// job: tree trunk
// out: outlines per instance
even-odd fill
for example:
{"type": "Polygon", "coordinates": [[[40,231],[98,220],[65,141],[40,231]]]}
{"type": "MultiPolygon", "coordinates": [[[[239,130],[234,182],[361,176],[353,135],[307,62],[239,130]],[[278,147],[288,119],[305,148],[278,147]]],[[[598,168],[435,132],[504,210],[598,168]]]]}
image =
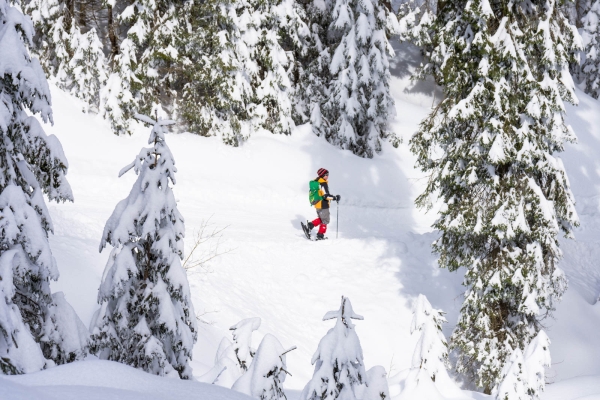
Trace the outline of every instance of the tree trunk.
{"type": "Polygon", "coordinates": [[[116,28],[115,23],[113,17],[113,7],[110,5],[107,6],[108,19],[107,23],[108,35],[110,43],[110,64],[112,69],[114,62],[114,58],[119,54],[118,39],[117,41],[116,28]]]}

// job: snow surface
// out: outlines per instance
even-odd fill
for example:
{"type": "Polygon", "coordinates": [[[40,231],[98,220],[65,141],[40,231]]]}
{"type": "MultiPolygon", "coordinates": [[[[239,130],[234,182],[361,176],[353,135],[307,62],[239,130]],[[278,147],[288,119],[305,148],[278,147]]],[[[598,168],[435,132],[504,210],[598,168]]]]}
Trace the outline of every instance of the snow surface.
{"type": "Polygon", "coordinates": [[[32,400],[82,400],[105,400],[109,399],[128,400],[163,400],[172,399],[207,400],[250,400],[248,396],[214,385],[191,381],[185,381],[159,377],[115,362],[96,360],[89,360],[65,365],[39,372],[17,376],[0,376],[0,399],[5,400],[21,399],[32,400]]]}
{"type": "MultiPolygon", "coordinates": [[[[462,274],[439,269],[429,246],[437,236],[429,228],[436,215],[416,209],[413,200],[426,183],[407,147],[409,139],[434,102],[441,97],[440,91],[427,82],[411,85],[409,75],[418,51],[402,46],[392,64],[391,90],[396,102],[397,117],[393,129],[404,139],[398,150],[385,144],[382,155],[368,161],[336,148],[312,134],[309,126],[299,126],[291,136],[257,135],[240,148],[226,147],[216,138],[203,138],[191,134],[167,135],[166,140],[177,162],[177,181],[174,192],[186,224],[186,249],[191,248],[192,238],[204,219],[223,231],[220,249],[226,253],[210,261],[206,268],[188,271],[194,305],[201,321],[192,364],[196,378],[211,370],[217,349],[223,337],[231,339],[230,327],[245,318],[260,317],[262,322],[252,339],[255,349],[266,333],[275,335],[284,348],[299,347],[286,355],[289,375],[284,383],[292,400],[312,376],[311,357],[331,324],[320,320],[325,312],[338,306],[341,295],[350,297],[354,310],[365,319],[354,324],[363,349],[366,370],[380,364],[388,371],[391,398],[398,398],[419,335],[410,336],[412,301],[421,293],[427,296],[433,307],[447,312],[444,333],[448,338],[456,322],[462,301],[462,274]],[[299,222],[316,216],[308,201],[308,182],[322,166],[330,171],[330,192],[343,196],[338,210],[334,205],[326,242],[310,242],[304,239],[299,222]],[[339,210],[339,236],[336,240],[336,214],[339,210]]],[[[98,116],[81,113],[82,102],[52,87],[55,126],[45,126],[46,132],[59,137],[70,164],[68,178],[74,193],[74,204],[49,204],[56,232],[50,242],[61,274],[52,291],[62,291],[86,325],[97,307],[97,292],[109,252],[97,253],[103,228],[118,201],[127,195],[136,177],[132,174],[117,178],[120,169],[145,143],[148,130],[138,125],[133,136],[112,136],[109,124],[98,116]]],[[[545,320],[545,330],[551,340],[552,367],[547,371],[544,400],[600,399],[600,334],[600,306],[596,302],[600,293],[600,172],[600,103],[578,90],[579,107],[567,106],[568,118],[581,143],[568,146],[562,157],[569,175],[581,221],[575,241],[563,240],[564,259],[561,264],[571,284],[553,319],[545,320]]],[[[212,385],[158,378],[113,362],[84,361],[24,376],[0,378],[0,399],[75,398],[103,398],[144,399],[185,397],[242,399],[244,395],[212,385]]],[[[489,398],[477,393],[459,391],[442,385],[422,389],[430,394],[411,398],[489,398]]]]}

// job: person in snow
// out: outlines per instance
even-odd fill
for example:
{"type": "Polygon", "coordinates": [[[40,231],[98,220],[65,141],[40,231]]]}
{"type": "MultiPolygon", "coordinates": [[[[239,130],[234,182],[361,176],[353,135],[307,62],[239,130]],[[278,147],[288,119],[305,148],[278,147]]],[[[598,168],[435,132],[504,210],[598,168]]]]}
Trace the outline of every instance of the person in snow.
{"type": "Polygon", "coordinates": [[[321,240],[326,239],[325,234],[327,230],[327,226],[330,222],[330,202],[333,200],[339,202],[341,197],[340,195],[331,195],[329,192],[328,182],[329,172],[327,169],[321,168],[317,171],[317,178],[313,181],[319,183],[318,197],[311,203],[316,209],[318,218],[311,222],[307,221],[307,226],[309,235],[313,228],[320,227],[316,236],[316,240],[321,240]]]}

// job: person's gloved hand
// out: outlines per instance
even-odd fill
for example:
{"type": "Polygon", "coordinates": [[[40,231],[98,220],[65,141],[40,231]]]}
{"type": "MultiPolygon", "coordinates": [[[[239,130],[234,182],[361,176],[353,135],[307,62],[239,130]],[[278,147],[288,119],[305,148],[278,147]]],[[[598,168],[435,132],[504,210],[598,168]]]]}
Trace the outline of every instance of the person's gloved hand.
{"type": "Polygon", "coordinates": [[[340,195],[336,195],[335,198],[336,201],[339,202],[341,198],[341,196],[340,195]]]}

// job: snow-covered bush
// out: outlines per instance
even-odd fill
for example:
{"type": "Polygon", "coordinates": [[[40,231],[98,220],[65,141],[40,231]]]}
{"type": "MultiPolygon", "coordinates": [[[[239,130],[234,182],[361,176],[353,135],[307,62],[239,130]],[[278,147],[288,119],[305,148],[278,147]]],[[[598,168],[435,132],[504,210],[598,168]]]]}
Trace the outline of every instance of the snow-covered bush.
{"type": "Polygon", "coordinates": [[[261,323],[261,319],[257,317],[244,319],[230,328],[232,332],[234,344],[233,347],[240,369],[246,372],[255,354],[255,350],[251,347],[252,335],[253,332],[259,329],[261,323]]]}
{"type": "Polygon", "coordinates": [[[438,373],[445,371],[448,364],[448,357],[447,342],[442,330],[442,325],[447,322],[442,311],[434,309],[424,295],[419,294],[413,305],[413,317],[411,325],[411,334],[420,333],[420,337],[415,348],[413,355],[411,368],[415,370],[419,370],[419,379],[422,373],[426,375],[434,381],[438,373]]]}
{"type": "Polygon", "coordinates": [[[87,355],[89,348],[89,332],[72,307],[66,300],[63,292],[57,292],[52,294],[52,302],[49,306],[44,329],[44,334],[41,339],[43,352],[46,358],[54,360],[58,365],[83,359],[87,355]]]}
{"type": "Polygon", "coordinates": [[[98,294],[98,301],[102,307],[95,314],[91,324],[92,338],[92,351],[101,358],[121,362],[158,375],[178,375],[186,380],[193,377],[189,362],[192,356],[192,349],[197,337],[197,327],[187,278],[181,263],[183,252],[184,221],[178,210],[171,186],[175,184],[175,161],[165,141],[165,127],[174,121],[162,120],[155,121],[145,116],[135,115],[138,119],[153,126],[149,141],[152,147],[143,149],[132,163],[121,170],[120,176],[132,169],[137,173],[138,177],[128,197],[117,204],[105,227],[100,246],[101,251],[108,243],[113,246],[98,294]]]}
{"type": "Polygon", "coordinates": [[[387,377],[387,373],[384,367],[380,366],[375,366],[366,371],[367,382],[367,386],[363,395],[363,399],[368,400],[383,400],[390,399],[389,389],[388,384],[387,377]]]}
{"type": "Polygon", "coordinates": [[[362,316],[355,314],[348,298],[342,296],[340,310],[327,312],[322,320],[336,319],[336,324],[321,340],[311,362],[316,367],[312,378],[302,391],[300,400],[330,400],[337,399],[352,400],[360,398],[365,388],[366,377],[363,359],[362,349],[351,319],[363,320],[362,316]]]}
{"type": "Polygon", "coordinates": [[[265,400],[275,400],[286,399],[283,387],[287,370],[285,354],[294,349],[285,350],[277,339],[272,334],[267,334],[261,342],[248,369],[233,385],[232,389],[258,399],[265,400]]]}
{"type": "Polygon", "coordinates": [[[513,351],[508,361],[505,365],[502,372],[502,381],[493,393],[496,400],[537,400],[545,387],[545,368],[551,366],[551,361],[549,349],[550,341],[546,334],[542,329],[526,348],[525,355],[518,347],[513,351]]]}
{"type": "Polygon", "coordinates": [[[214,361],[214,366],[205,374],[198,378],[199,381],[204,383],[215,384],[222,387],[231,388],[237,379],[241,376],[243,372],[238,364],[236,355],[234,349],[234,345],[228,338],[223,338],[217,350],[214,361]]]}
{"type": "Polygon", "coordinates": [[[78,318],[59,293],[53,299],[50,289],[50,281],[58,279],[59,273],[47,238],[53,227],[43,194],[58,202],[73,200],[70,186],[66,180],[67,161],[57,137],[46,135],[38,120],[27,113],[36,114],[45,122],[52,121],[49,87],[39,61],[31,57],[28,50],[32,43],[33,29],[30,19],[25,17],[16,7],[12,7],[4,0],[0,0],[0,157],[3,161],[0,166],[0,351],[1,355],[0,372],[10,374],[33,372],[56,363],[60,364],[84,357],[86,350],[86,335],[80,335],[78,318]]]}
{"type": "Polygon", "coordinates": [[[233,343],[226,338],[223,338],[220,344],[215,357],[215,365],[207,373],[200,377],[200,381],[230,388],[232,387],[233,383],[245,373],[251,363],[256,351],[251,345],[252,339],[252,333],[260,327],[261,319],[257,317],[242,320],[230,328],[233,336],[233,343]]]}

